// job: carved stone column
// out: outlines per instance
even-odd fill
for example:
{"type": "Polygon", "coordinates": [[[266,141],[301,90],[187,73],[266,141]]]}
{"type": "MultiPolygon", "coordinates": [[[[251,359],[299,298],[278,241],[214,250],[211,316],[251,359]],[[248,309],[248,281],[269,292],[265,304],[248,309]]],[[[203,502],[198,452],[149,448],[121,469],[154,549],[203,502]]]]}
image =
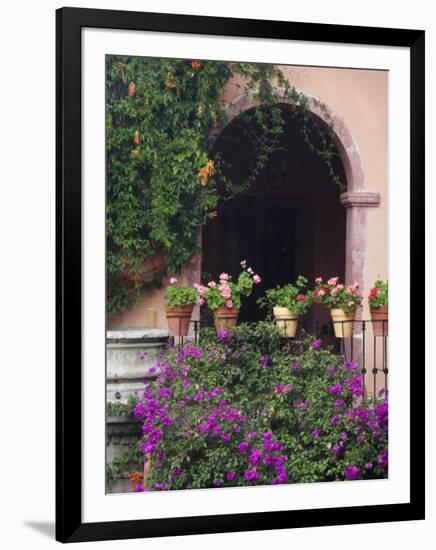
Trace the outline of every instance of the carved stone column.
{"type": "MultiPolygon", "coordinates": [[[[367,237],[367,208],[372,208],[380,206],[380,193],[361,191],[350,191],[341,194],[340,200],[347,210],[346,223],[346,280],[347,284],[358,283],[361,291],[363,288],[365,269],[367,237]]],[[[355,362],[361,365],[363,352],[361,327],[358,323],[354,328],[353,345],[351,350],[351,343],[346,343],[346,351],[347,357],[351,357],[351,351],[355,362]]],[[[362,319],[362,310],[358,311],[357,320],[362,319]]]]}

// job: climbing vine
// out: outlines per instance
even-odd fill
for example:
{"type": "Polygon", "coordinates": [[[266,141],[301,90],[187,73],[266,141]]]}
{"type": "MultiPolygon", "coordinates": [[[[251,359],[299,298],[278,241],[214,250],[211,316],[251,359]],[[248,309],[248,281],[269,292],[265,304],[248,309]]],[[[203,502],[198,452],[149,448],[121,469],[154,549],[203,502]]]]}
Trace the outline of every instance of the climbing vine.
{"type": "Polygon", "coordinates": [[[333,182],[342,185],[331,162],[336,152],[330,131],[321,129],[309,111],[305,97],[286,80],[279,67],[273,65],[115,56],[107,56],[106,71],[107,219],[107,302],[109,315],[136,305],[145,289],[158,286],[165,271],[176,273],[197,249],[199,228],[216,215],[220,204],[243,192],[250,187],[267,163],[271,153],[279,148],[279,139],[284,130],[284,120],[277,99],[277,90],[294,104],[293,115],[299,118],[304,139],[313,152],[323,157],[333,182]],[[241,93],[251,93],[256,107],[239,115],[238,122],[246,142],[250,144],[255,160],[245,180],[236,182],[229,178],[225,160],[214,148],[213,129],[226,121],[222,92],[233,75],[241,76],[241,93]]]}

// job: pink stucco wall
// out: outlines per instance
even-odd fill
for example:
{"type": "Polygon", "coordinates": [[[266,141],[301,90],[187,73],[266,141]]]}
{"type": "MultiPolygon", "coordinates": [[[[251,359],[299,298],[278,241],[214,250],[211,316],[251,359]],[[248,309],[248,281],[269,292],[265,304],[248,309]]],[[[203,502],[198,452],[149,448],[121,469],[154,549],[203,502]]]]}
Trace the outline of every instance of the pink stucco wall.
{"type": "MultiPolygon", "coordinates": [[[[388,278],[388,215],[387,211],[388,195],[388,73],[383,71],[302,67],[283,67],[285,73],[290,81],[297,89],[324,102],[342,121],[354,140],[352,145],[358,147],[355,153],[361,160],[363,171],[363,184],[366,191],[376,192],[380,194],[380,205],[375,208],[366,208],[365,255],[362,272],[363,291],[366,295],[376,277],[388,278]]],[[[146,308],[155,308],[157,312],[157,327],[167,328],[164,310],[163,290],[156,290],[142,298],[140,306],[132,310],[109,320],[109,326],[146,326],[146,308]]],[[[191,266],[186,266],[180,279],[190,283],[199,278],[199,264],[194,261],[191,266]]],[[[230,102],[242,93],[234,82],[229,82],[222,97],[230,102]]],[[[362,316],[369,317],[366,307],[362,316]]]]}

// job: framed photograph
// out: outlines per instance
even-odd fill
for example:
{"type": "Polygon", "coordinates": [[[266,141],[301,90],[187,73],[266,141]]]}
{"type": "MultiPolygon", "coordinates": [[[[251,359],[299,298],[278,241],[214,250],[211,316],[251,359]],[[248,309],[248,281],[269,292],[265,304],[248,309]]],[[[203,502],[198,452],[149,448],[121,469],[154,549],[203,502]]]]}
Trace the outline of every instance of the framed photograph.
{"type": "Polygon", "coordinates": [[[424,519],[424,31],[68,8],[57,10],[57,510],[56,539],[68,542],[424,519]]]}

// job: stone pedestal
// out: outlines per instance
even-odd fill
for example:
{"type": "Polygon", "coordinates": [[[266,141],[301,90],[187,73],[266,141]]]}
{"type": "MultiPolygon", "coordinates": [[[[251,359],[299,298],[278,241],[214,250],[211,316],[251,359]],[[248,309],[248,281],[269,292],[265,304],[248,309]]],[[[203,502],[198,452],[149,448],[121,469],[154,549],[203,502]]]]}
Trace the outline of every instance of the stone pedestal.
{"type": "MultiPolygon", "coordinates": [[[[144,391],[144,380],[154,378],[159,374],[159,370],[153,371],[168,342],[168,331],[163,329],[120,328],[107,331],[106,370],[106,397],[108,404],[126,403],[130,395],[137,393],[139,396],[144,391]]],[[[124,414],[120,416],[108,416],[106,420],[106,461],[109,466],[117,458],[131,449],[141,436],[141,423],[136,420],[132,414],[124,414]]],[[[134,483],[128,479],[129,469],[141,470],[141,468],[133,465],[118,475],[114,481],[107,484],[106,489],[107,493],[117,493],[130,492],[134,490],[134,483]]]]}
{"type": "Polygon", "coordinates": [[[106,388],[108,401],[125,403],[129,395],[135,392],[143,390],[143,383],[145,379],[155,377],[158,372],[150,372],[150,368],[154,368],[168,341],[168,331],[164,329],[120,329],[107,331],[107,360],[106,375],[107,383],[106,388]]]}

